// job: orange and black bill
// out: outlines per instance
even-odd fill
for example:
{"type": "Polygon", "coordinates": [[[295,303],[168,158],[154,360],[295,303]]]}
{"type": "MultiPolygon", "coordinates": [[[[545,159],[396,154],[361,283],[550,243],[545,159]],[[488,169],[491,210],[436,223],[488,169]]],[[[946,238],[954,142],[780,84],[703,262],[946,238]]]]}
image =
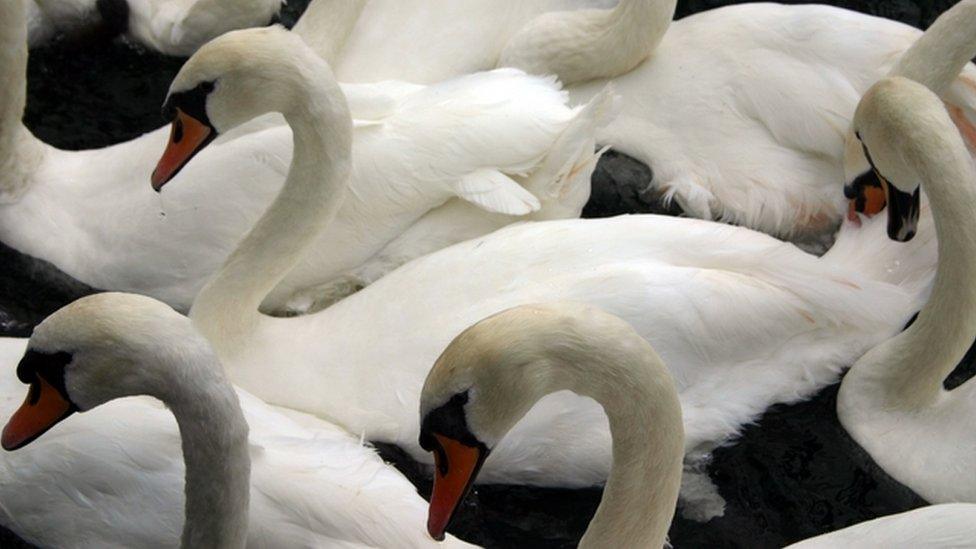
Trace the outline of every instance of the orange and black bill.
{"type": "Polygon", "coordinates": [[[178,174],[189,161],[217,137],[217,132],[209,123],[199,120],[176,107],[168,145],[151,176],[152,189],[159,192],[165,184],[178,174]]]}
{"type": "Polygon", "coordinates": [[[887,201],[884,183],[874,170],[870,170],[857,178],[850,184],[845,186],[845,195],[850,201],[850,211],[864,214],[870,217],[879,213],[885,208],[887,201]]]}
{"type": "Polygon", "coordinates": [[[43,377],[37,376],[30,386],[27,397],[21,406],[14,414],[3,429],[0,445],[6,450],[15,450],[28,444],[43,434],[55,425],[77,411],[77,407],[73,404],[43,377]]]}
{"type": "Polygon", "coordinates": [[[445,533],[459,506],[470,490],[489,452],[484,446],[473,447],[446,436],[435,433],[433,436],[438,446],[434,451],[435,461],[434,484],[430,502],[427,527],[430,535],[436,540],[440,541],[444,539],[445,533]]]}

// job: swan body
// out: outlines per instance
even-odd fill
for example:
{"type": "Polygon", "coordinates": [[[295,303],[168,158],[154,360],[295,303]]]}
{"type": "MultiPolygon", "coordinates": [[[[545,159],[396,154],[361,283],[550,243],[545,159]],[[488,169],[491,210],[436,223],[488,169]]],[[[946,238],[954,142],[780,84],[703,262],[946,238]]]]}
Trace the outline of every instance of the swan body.
{"type": "MultiPolygon", "coordinates": [[[[598,134],[598,141],[648,164],[655,172],[655,186],[677,201],[688,215],[728,221],[816,246],[839,225],[846,203],[837,186],[845,179],[845,138],[857,103],[867,88],[900,64],[908,66],[942,66],[944,59],[963,59],[941,96],[956,109],[959,128],[976,126],[976,68],[943,44],[967,41],[976,45],[968,31],[976,22],[973,2],[962,2],[943,16],[956,19],[956,24],[933,26],[929,48],[918,50],[908,64],[900,58],[923,33],[898,22],[831,7],[814,5],[743,4],[706,11],[672,22],[664,0],[638,17],[625,19],[631,25],[663,33],[652,52],[632,70],[613,79],[623,107],[620,115],[598,134]]],[[[504,10],[489,0],[411,2],[374,0],[367,3],[337,58],[337,73],[341,80],[363,82],[394,78],[417,82],[433,81],[498,64],[506,43],[530,17],[565,17],[556,10],[607,8],[602,2],[519,2],[504,10]]],[[[604,86],[606,77],[573,84],[568,89],[575,102],[585,101],[604,86]]],[[[557,71],[558,64],[524,65],[542,74],[557,71]]],[[[541,45],[524,44],[523,55],[533,56],[541,45]]],[[[319,27],[312,19],[305,27],[306,36],[319,27]]],[[[976,145],[976,130],[965,134],[976,145]]],[[[308,8],[314,17],[317,4],[308,8]]]]}
{"type": "MultiPolygon", "coordinates": [[[[434,536],[442,534],[486,457],[528,410],[547,393],[568,390],[594,399],[606,410],[612,433],[613,466],[600,505],[578,546],[583,547],[661,547],[674,512],[674,490],[680,478],[681,412],[677,405],[674,384],[657,354],[625,322],[597,310],[568,303],[548,303],[514,308],[479,321],[456,337],[440,356],[427,377],[421,397],[421,444],[435,454],[434,488],[428,518],[428,528],[434,536]]],[[[871,520],[794,544],[790,548],[877,547],[969,547],[976,534],[976,504],[942,504],[871,520]]],[[[564,439],[566,446],[578,443],[578,436],[564,439]]]]}
{"type": "MultiPolygon", "coordinates": [[[[597,160],[592,144],[595,129],[614,113],[608,92],[585,109],[567,107],[565,95],[550,78],[530,77],[509,69],[466,76],[428,87],[394,82],[343,87],[351,104],[371,118],[357,123],[351,191],[334,228],[343,238],[321,239],[265,304],[266,309],[281,310],[297,290],[324,284],[366,267],[374,278],[418,254],[493,230],[526,214],[530,218],[577,216],[588,195],[589,168],[597,160]],[[393,248],[378,254],[432,208],[458,209],[451,200],[462,195],[479,205],[414,231],[409,249],[393,248]]],[[[0,240],[19,251],[46,260],[89,286],[151,295],[183,310],[281,188],[292,153],[292,132],[278,120],[265,118],[222,136],[178,176],[199,185],[177,185],[160,198],[143,183],[169,132],[162,128],[132,141],[97,150],[64,152],[37,141],[21,124],[27,56],[23,4],[15,1],[0,6],[0,40],[11,47],[0,53],[2,68],[22,79],[0,93],[0,240]]],[[[329,288],[300,295],[305,308],[314,307],[329,288]]]]}
{"type": "MultiPolygon", "coordinates": [[[[171,412],[155,399],[135,396],[69,418],[21,450],[0,454],[0,522],[28,541],[41,546],[72,547],[154,547],[178,545],[183,519],[185,469],[180,448],[181,435],[171,412]]],[[[250,460],[249,520],[242,525],[247,547],[438,547],[423,531],[425,504],[410,484],[352,435],[324,421],[288,410],[272,407],[241,390],[235,390],[243,416],[236,420],[250,426],[242,457],[250,460]]],[[[26,388],[16,380],[13,368],[28,349],[54,351],[66,345],[85,352],[67,370],[76,373],[113,352],[78,329],[78,323],[94,324],[111,331],[111,337],[140,370],[152,372],[156,362],[185,375],[182,382],[155,383],[158,391],[176,398],[185,388],[179,384],[200,382],[200,367],[220,368],[205,340],[194,330],[188,320],[158,302],[131,295],[103,294],[79,300],[40,325],[30,343],[24,339],[0,339],[0,356],[7,371],[0,379],[0,403],[6,419],[20,403],[26,388]]],[[[110,389],[125,369],[118,360],[107,360],[114,373],[85,385],[69,372],[66,387],[78,403],[110,389]]],[[[229,429],[227,421],[214,412],[208,421],[229,429]]],[[[219,479],[210,471],[203,484],[219,484],[219,479]]],[[[452,538],[447,546],[469,546],[452,538]]],[[[217,388],[228,383],[219,379],[211,383],[217,388]]]]}
{"type": "MultiPolygon", "coordinates": [[[[896,333],[920,304],[934,267],[934,238],[921,234],[908,247],[884,240],[882,219],[870,220],[862,229],[846,224],[834,248],[821,259],[759,232],[706,221],[646,215],[597,220],[557,220],[517,224],[411,261],[361,291],[317,313],[296,318],[274,318],[260,314],[257,306],[320,232],[328,236],[350,176],[351,125],[345,98],[325,71],[297,71],[286,65],[262,66],[262,55],[243,63],[230,55],[242,41],[254,48],[277,48],[288,35],[277,28],[231,32],[198,50],[175,79],[168,104],[187,125],[223,133],[270,110],[282,113],[296,135],[295,155],[281,194],[194,301],[190,314],[197,328],[211,341],[235,382],[263,399],[324,417],[368,439],[400,444],[417,459],[429,460],[416,444],[417,430],[412,415],[419,403],[419,382],[450,338],[480,318],[520,304],[566,299],[599,307],[628,321],[666,360],[682,395],[687,452],[702,453],[728,440],[772,404],[800,400],[837,379],[837,373],[878,342],[896,333]],[[273,90],[257,99],[248,94],[251,89],[273,90]],[[298,87],[292,80],[317,76],[298,87]],[[288,95],[307,87],[318,91],[288,95]]],[[[607,479],[607,424],[596,408],[558,394],[535,410],[496,449],[481,478],[486,481],[572,486],[590,485],[607,479]],[[581,443],[565,449],[559,442],[568,433],[579,434],[581,443]]],[[[167,189],[196,183],[167,179],[178,164],[192,167],[194,150],[172,142],[163,156],[153,183],[167,189]]]]}
{"type": "MultiPolygon", "coordinates": [[[[885,184],[891,203],[903,202],[899,195],[919,203],[919,184],[925,190],[938,238],[938,268],[932,293],[915,322],[902,333],[865,354],[845,376],[838,395],[838,416],[849,433],[888,474],[931,502],[976,502],[976,479],[970,474],[976,463],[976,434],[971,427],[976,416],[976,383],[972,379],[947,392],[942,383],[967,353],[976,327],[976,291],[970,281],[974,263],[972,249],[976,228],[968,219],[976,205],[976,171],[961,136],[947,130],[952,124],[949,113],[933,94],[920,85],[901,77],[878,82],[866,95],[858,109],[853,126],[885,184]]],[[[889,203],[889,234],[894,237],[911,238],[901,227],[913,211],[911,206],[893,209],[889,203]]],[[[921,227],[916,238],[933,229],[921,227]]]]}
{"type": "Polygon", "coordinates": [[[110,24],[132,41],[168,55],[187,56],[212,38],[231,30],[266,25],[280,9],[282,0],[237,0],[230,2],[223,0],[29,0],[30,22],[28,37],[31,47],[39,46],[58,33],[75,33],[102,22],[110,24]]]}

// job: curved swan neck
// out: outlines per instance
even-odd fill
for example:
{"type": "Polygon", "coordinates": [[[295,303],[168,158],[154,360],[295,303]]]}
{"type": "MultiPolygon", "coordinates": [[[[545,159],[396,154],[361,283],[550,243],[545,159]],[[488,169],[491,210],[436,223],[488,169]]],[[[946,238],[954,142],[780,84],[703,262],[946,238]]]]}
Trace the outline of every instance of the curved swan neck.
{"type": "Polygon", "coordinates": [[[650,55],[663,38],[672,20],[676,6],[676,0],[620,0],[618,5],[608,10],[593,9],[545,14],[531,23],[510,41],[501,55],[499,65],[520,68],[534,74],[556,74],[565,86],[598,78],[612,78],[630,71],[650,55]]]}
{"type": "Polygon", "coordinates": [[[972,273],[976,271],[976,226],[971,219],[976,206],[976,172],[958,135],[951,126],[941,129],[943,135],[933,134],[937,127],[926,133],[939,136],[924,142],[922,154],[913,155],[913,164],[922,181],[933,214],[938,242],[938,267],[931,295],[911,327],[882,346],[883,352],[866,356],[870,364],[856,363],[851,373],[854,379],[871,380],[880,386],[886,406],[894,408],[918,408],[932,403],[943,392],[943,382],[967,352],[976,331],[976,285],[972,285],[972,273]]]}
{"type": "Polygon", "coordinates": [[[542,393],[569,390],[597,401],[607,413],[612,439],[612,465],[601,502],[580,543],[580,548],[615,547],[662,547],[673,517],[680,484],[683,455],[683,427],[680,403],[669,371],[651,347],[617,318],[612,326],[597,319],[588,319],[579,324],[579,331],[564,326],[558,332],[565,335],[550,341],[554,344],[542,352],[545,359],[534,363],[543,382],[542,393]]]}
{"type": "Polygon", "coordinates": [[[925,32],[902,56],[891,72],[891,76],[902,76],[923,84],[937,94],[942,94],[957,78],[965,66],[976,54],[976,36],[972,32],[976,25],[976,0],[963,0],[937,19],[925,32]]]}
{"type": "Polygon", "coordinates": [[[40,154],[31,154],[31,146],[38,141],[23,125],[22,119],[26,101],[26,77],[28,54],[26,9],[24,0],[10,0],[0,3],[0,72],[8,79],[0,89],[0,203],[16,200],[27,187],[28,177],[40,154]]]}
{"type": "Polygon", "coordinates": [[[351,169],[352,120],[345,100],[326,63],[309,53],[304,59],[309,66],[298,70],[303,89],[297,90],[295,105],[283,115],[293,131],[294,150],[289,172],[282,189],[268,209],[227,260],[216,276],[203,288],[192,306],[190,315],[201,331],[223,350],[234,348],[260,317],[258,307],[267,294],[285,277],[323,230],[334,218],[342,201],[351,169]]]}
{"type": "Polygon", "coordinates": [[[185,476],[185,518],[181,547],[243,548],[247,537],[250,478],[250,459],[248,451],[248,426],[244,418],[236,393],[223,376],[220,363],[214,357],[205,364],[201,363],[189,375],[171,376],[175,386],[164,401],[173,413],[179,426],[186,469],[185,476]]]}
{"type": "Polygon", "coordinates": [[[308,7],[292,30],[300,36],[317,53],[330,64],[335,64],[359,18],[367,0],[315,0],[308,7]]]}
{"type": "Polygon", "coordinates": [[[673,517],[680,483],[683,453],[682,418],[676,394],[663,386],[667,370],[656,356],[651,360],[621,363],[622,368],[607,373],[618,381],[612,389],[593,383],[575,387],[575,392],[595,399],[602,405],[609,419],[613,456],[610,473],[601,502],[580,543],[580,548],[615,547],[663,547],[673,517]]]}

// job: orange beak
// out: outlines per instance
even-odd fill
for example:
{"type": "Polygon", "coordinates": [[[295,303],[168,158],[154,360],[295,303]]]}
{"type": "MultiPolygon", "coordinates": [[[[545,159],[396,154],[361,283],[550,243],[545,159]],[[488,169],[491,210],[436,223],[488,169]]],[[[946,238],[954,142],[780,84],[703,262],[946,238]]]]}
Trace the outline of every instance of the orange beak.
{"type": "MultiPolygon", "coordinates": [[[[875,184],[862,184],[856,187],[856,190],[851,197],[849,203],[849,217],[853,217],[853,212],[859,212],[871,217],[881,212],[887,206],[886,185],[885,180],[879,176],[880,186],[875,184]]],[[[847,188],[844,193],[848,193],[847,188]]]]}
{"type": "Polygon", "coordinates": [[[76,411],[76,407],[64,397],[54,387],[41,377],[37,378],[31,385],[27,397],[21,406],[13,415],[3,430],[0,445],[8,451],[20,448],[28,444],[40,436],[52,427],[76,411]]]}
{"type": "Polygon", "coordinates": [[[151,177],[152,188],[158,192],[200,151],[208,145],[216,136],[215,130],[206,124],[187,114],[178,108],[172,124],[169,142],[151,177]]]}
{"type": "Polygon", "coordinates": [[[435,473],[433,490],[430,502],[427,527],[429,533],[435,540],[442,541],[446,530],[460,503],[468,493],[487,455],[487,451],[480,448],[468,446],[451,438],[438,434],[434,434],[443,452],[435,452],[435,473]]]}
{"type": "Polygon", "coordinates": [[[864,205],[862,211],[865,215],[872,216],[878,214],[884,209],[887,203],[886,190],[884,187],[887,184],[882,179],[882,187],[867,186],[863,188],[862,194],[863,194],[864,205]]]}

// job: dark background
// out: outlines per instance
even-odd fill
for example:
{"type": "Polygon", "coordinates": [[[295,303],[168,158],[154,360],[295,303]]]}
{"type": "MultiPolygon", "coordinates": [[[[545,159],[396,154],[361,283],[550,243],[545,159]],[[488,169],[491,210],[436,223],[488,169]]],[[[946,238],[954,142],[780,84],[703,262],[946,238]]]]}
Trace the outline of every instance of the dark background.
{"type": "MultiPolygon", "coordinates": [[[[888,478],[846,434],[835,415],[836,384],[805,404],[773,407],[732,446],[717,450],[707,470],[728,503],[725,516],[703,524],[676,518],[670,532],[674,547],[774,547],[882,515],[903,511],[926,504],[917,495],[888,478]]],[[[60,148],[78,149],[97,147],[128,140],[164,124],[158,110],[167,88],[184,59],[160,56],[96,34],[80,40],[63,38],[30,53],[26,123],[42,139],[60,148]]],[[[452,531],[463,538],[490,547],[574,547],[599,502],[600,490],[563,490],[502,486],[481,486],[470,496],[452,531]]],[[[32,327],[54,309],[93,290],[66,277],[50,266],[0,245],[0,335],[28,336],[32,327]]],[[[593,217],[622,213],[660,211],[652,197],[641,192],[653,176],[651,169],[613,151],[603,158],[593,178],[594,194],[583,215],[593,217]]],[[[830,3],[846,8],[882,16],[924,28],[955,1],[872,0],[844,1],[830,3]]],[[[395,448],[384,446],[380,450],[419,486],[423,494],[429,494],[429,483],[424,474],[395,448]]],[[[680,0],[677,17],[736,2],[717,0],[680,0]]],[[[309,0],[290,0],[279,19],[288,26],[294,22],[309,0]]],[[[952,387],[976,373],[972,350],[950,381],[952,387]]],[[[7,532],[0,532],[0,547],[24,545],[7,532]]]]}

